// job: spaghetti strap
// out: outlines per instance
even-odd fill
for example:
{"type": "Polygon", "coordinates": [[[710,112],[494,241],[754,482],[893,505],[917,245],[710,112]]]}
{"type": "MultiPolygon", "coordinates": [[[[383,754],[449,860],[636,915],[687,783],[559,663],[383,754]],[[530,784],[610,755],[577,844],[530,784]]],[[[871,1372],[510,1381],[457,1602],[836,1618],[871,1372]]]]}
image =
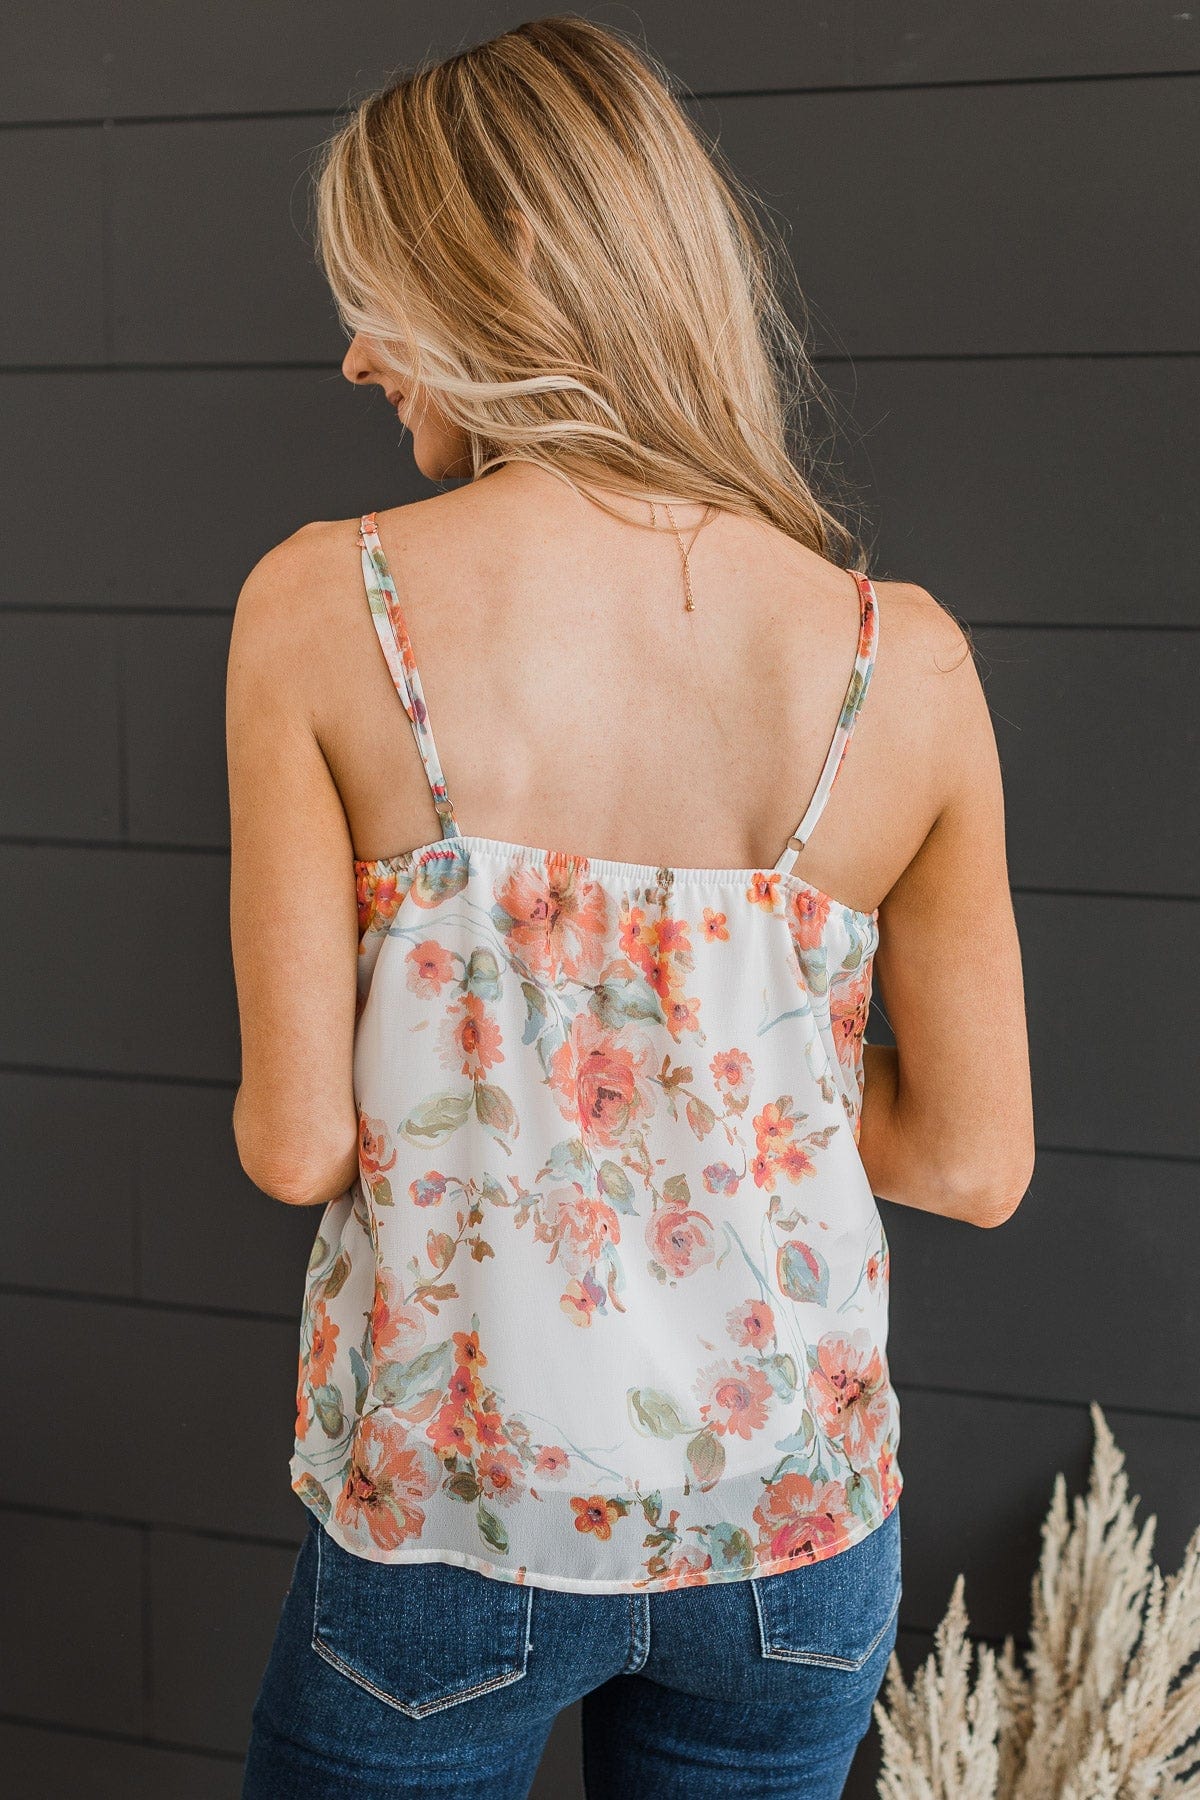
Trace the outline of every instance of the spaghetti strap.
{"type": "Polygon", "coordinates": [[[461,836],[443,776],[429,720],[418,670],[393,577],[376,530],[376,512],[369,512],[360,518],[360,539],[364,579],[371,614],[392,679],[411,724],[418,749],[441,824],[443,839],[461,836]]]}
{"type": "Polygon", "coordinates": [[[797,856],[809,839],[823,811],[844,758],[869,684],[874,662],[878,636],[878,601],[869,578],[859,571],[852,571],[859,588],[860,602],[860,629],[855,663],[836,727],[815,791],[801,821],[775,866],[776,871],[783,874],[791,873],[797,856]]]}

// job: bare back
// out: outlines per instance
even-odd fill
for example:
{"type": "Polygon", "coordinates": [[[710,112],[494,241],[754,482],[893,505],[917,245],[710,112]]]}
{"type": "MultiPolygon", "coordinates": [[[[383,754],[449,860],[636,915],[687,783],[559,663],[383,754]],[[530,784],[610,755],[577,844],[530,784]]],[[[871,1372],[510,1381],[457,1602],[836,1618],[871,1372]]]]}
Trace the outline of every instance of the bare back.
{"type": "MultiPolygon", "coordinates": [[[[814,792],[854,667],[860,596],[853,577],[772,528],[722,513],[703,528],[689,553],[695,609],[686,612],[679,542],[669,530],[651,534],[606,513],[545,472],[518,465],[462,489],[377,515],[377,528],[402,600],[460,829],[480,835],[614,860],[683,866],[772,867],[814,792]]],[[[870,693],[820,827],[794,865],[806,881],[863,912],[877,907],[926,838],[946,795],[946,756],[927,690],[939,639],[944,658],[948,618],[919,587],[878,582],[878,646],[870,693]]],[[[320,525],[319,677],[312,694],[314,726],[341,795],[356,857],[377,858],[429,841],[440,830],[419,761],[364,605],[354,520],[320,525]]]]}

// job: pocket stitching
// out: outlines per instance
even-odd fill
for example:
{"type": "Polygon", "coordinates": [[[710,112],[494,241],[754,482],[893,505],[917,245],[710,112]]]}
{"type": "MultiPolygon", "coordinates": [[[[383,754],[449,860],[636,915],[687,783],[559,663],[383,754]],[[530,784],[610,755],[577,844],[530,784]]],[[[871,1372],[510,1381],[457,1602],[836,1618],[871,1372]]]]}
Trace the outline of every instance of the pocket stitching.
{"type": "Polygon", "coordinates": [[[314,1584],[311,1647],[328,1665],[382,1702],[412,1718],[420,1718],[463,1702],[491,1690],[514,1682],[527,1675],[532,1623],[532,1589],[525,1589],[525,1633],[519,1666],[489,1678],[470,1687],[457,1689],[448,1696],[422,1704],[407,1703],[378,1687],[364,1674],[347,1665],[320,1636],[317,1620],[321,1583],[324,1530],[319,1530],[317,1545],[318,1567],[314,1584]]]}
{"type": "Polygon", "coordinates": [[[897,1594],[888,1615],[868,1647],[857,1660],[845,1658],[817,1651],[795,1651],[769,1644],[767,1627],[763,1616],[758,1584],[753,1578],[751,1582],[759,1625],[761,1653],[764,1657],[810,1665],[834,1668],[848,1672],[858,1672],[867,1662],[895,1617],[900,1603],[901,1593],[897,1594]]]}

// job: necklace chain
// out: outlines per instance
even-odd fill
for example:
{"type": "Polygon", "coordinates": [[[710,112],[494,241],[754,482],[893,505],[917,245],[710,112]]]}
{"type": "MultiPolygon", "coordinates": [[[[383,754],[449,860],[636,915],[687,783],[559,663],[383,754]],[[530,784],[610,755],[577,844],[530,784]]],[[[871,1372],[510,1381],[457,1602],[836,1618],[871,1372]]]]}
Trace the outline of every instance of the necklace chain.
{"type": "MultiPolygon", "coordinates": [[[[685,610],[694,612],[694,601],[691,581],[689,555],[690,546],[686,546],[680,533],[670,504],[664,501],[664,508],[680,547],[682,559],[685,590],[685,610]]],[[[692,535],[693,543],[701,530],[711,517],[715,509],[710,503],[692,535]]],[[[647,497],[651,509],[652,523],[656,528],[657,517],[654,502],[647,497]]]]}

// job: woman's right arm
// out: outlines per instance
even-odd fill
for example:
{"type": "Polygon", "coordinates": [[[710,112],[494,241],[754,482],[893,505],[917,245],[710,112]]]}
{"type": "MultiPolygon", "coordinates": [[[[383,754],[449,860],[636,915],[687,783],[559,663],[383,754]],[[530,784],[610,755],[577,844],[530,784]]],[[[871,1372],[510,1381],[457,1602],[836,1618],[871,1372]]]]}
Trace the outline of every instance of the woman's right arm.
{"type": "Polygon", "coordinates": [[[874,982],[896,1046],[866,1046],[859,1150],[876,1196],[987,1228],[1005,1222],[1028,1189],[1035,1162],[1035,1139],[1022,964],[1008,877],[1001,768],[990,713],[970,646],[953,618],[931,598],[920,628],[922,673],[914,703],[925,707],[942,803],[924,843],[881,904],[874,982]]]}

